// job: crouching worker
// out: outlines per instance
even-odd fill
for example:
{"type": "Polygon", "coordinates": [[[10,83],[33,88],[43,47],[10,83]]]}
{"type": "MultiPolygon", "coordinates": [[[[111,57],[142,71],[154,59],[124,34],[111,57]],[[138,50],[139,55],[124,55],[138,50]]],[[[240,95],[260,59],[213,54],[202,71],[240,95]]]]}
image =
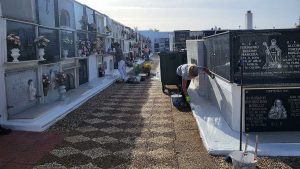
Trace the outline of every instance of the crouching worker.
{"type": "Polygon", "coordinates": [[[125,58],[123,54],[121,47],[120,49],[120,44],[117,42],[113,44],[113,48],[114,47],[116,52],[115,53],[116,60],[118,64],[118,69],[122,79],[122,82],[126,82],[127,80],[127,76],[126,67],[125,58]]]}
{"type": "Polygon", "coordinates": [[[176,72],[179,82],[179,86],[178,86],[181,92],[181,94],[184,100],[188,103],[190,102],[190,97],[187,92],[188,86],[189,88],[190,83],[193,78],[197,77],[200,72],[204,72],[208,74],[211,78],[214,78],[214,76],[207,68],[201,67],[196,66],[198,65],[190,64],[183,64],[178,67],[176,72]]]}

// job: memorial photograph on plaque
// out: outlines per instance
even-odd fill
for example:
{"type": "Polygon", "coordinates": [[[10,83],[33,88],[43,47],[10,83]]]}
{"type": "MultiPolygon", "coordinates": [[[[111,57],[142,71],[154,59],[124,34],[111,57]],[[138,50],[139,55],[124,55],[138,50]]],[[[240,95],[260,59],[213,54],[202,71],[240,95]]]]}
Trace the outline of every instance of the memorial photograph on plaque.
{"type": "Polygon", "coordinates": [[[36,22],[35,5],[35,0],[1,0],[2,14],[4,17],[12,19],[30,22],[34,23],[36,22]]]}
{"type": "Polygon", "coordinates": [[[253,89],[245,90],[245,132],[253,132],[276,131],[300,131],[300,88],[281,88],[279,89],[253,89]]]}
{"type": "Polygon", "coordinates": [[[60,0],[58,1],[59,19],[59,25],[62,27],[67,27],[76,29],[75,28],[75,18],[74,5],[74,1],[72,0],[60,0]]]}
{"type": "Polygon", "coordinates": [[[60,59],[60,50],[59,45],[60,43],[58,39],[58,30],[52,29],[43,28],[39,28],[39,36],[43,36],[48,39],[50,40],[47,47],[45,49],[45,54],[44,58],[46,59],[46,62],[58,62],[60,59]]]}
{"type": "Polygon", "coordinates": [[[56,25],[55,5],[55,0],[38,0],[36,1],[37,9],[37,14],[38,20],[40,25],[51,27],[56,27],[57,23],[56,25]]]}
{"type": "MultiPolygon", "coordinates": [[[[7,36],[11,34],[13,34],[20,37],[21,45],[19,49],[20,49],[20,55],[18,59],[20,61],[36,60],[36,50],[34,42],[35,36],[35,26],[29,24],[19,23],[20,22],[7,21],[7,36]]],[[[14,59],[11,56],[11,49],[15,48],[13,47],[8,44],[7,47],[7,61],[10,62],[14,59]]]]}

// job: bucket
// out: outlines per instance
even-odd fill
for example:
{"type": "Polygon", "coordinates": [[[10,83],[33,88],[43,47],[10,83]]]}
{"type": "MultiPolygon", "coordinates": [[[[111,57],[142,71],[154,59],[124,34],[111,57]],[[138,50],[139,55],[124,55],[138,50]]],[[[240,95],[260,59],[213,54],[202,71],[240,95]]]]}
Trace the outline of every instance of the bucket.
{"type": "Polygon", "coordinates": [[[234,169],[256,169],[256,166],[257,160],[255,160],[255,155],[253,153],[247,152],[246,153],[242,151],[233,151],[229,156],[231,157],[233,166],[234,169]]]}
{"type": "Polygon", "coordinates": [[[171,97],[172,103],[174,107],[180,108],[182,105],[183,100],[182,95],[178,94],[173,94],[175,95],[171,95],[171,97]]]}

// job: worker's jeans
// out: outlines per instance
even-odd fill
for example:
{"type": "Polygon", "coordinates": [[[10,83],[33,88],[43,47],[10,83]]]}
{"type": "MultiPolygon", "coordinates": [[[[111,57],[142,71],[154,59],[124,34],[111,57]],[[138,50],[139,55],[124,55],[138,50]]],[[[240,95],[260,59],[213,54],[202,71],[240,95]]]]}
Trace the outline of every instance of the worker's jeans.
{"type": "Polygon", "coordinates": [[[121,76],[122,80],[126,81],[127,80],[126,77],[127,79],[126,65],[124,60],[122,60],[118,62],[118,69],[121,76]]]}

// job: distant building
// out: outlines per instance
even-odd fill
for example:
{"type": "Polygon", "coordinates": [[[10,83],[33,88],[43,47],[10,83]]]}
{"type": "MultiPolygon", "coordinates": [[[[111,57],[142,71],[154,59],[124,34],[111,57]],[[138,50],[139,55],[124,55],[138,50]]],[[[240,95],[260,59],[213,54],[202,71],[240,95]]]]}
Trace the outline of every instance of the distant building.
{"type": "Polygon", "coordinates": [[[189,40],[190,38],[190,30],[176,30],[175,32],[174,30],[175,46],[175,50],[179,50],[186,49],[186,40],[189,40]]]}
{"type": "Polygon", "coordinates": [[[171,32],[169,35],[169,45],[170,51],[174,51],[175,45],[174,32],[171,32]]]}
{"type": "Polygon", "coordinates": [[[201,39],[204,37],[205,37],[220,33],[224,32],[227,30],[223,30],[219,29],[220,30],[210,30],[194,31],[186,30],[180,31],[182,30],[177,31],[173,31],[175,32],[169,34],[169,44],[170,51],[176,51],[184,49],[186,49],[186,40],[192,40],[201,39]]]}
{"type": "Polygon", "coordinates": [[[155,39],[165,38],[169,38],[169,33],[171,32],[162,32],[150,30],[146,30],[148,31],[138,31],[140,34],[146,37],[148,37],[151,41],[151,46],[148,47],[153,51],[155,51],[154,42],[155,44],[155,39]]]}
{"type": "Polygon", "coordinates": [[[169,38],[158,38],[160,39],[155,39],[154,46],[154,52],[166,52],[170,51],[170,45],[169,38]]]}
{"type": "Polygon", "coordinates": [[[248,13],[245,14],[245,28],[248,29],[253,29],[253,15],[251,11],[250,10],[246,12],[248,13]]]}

